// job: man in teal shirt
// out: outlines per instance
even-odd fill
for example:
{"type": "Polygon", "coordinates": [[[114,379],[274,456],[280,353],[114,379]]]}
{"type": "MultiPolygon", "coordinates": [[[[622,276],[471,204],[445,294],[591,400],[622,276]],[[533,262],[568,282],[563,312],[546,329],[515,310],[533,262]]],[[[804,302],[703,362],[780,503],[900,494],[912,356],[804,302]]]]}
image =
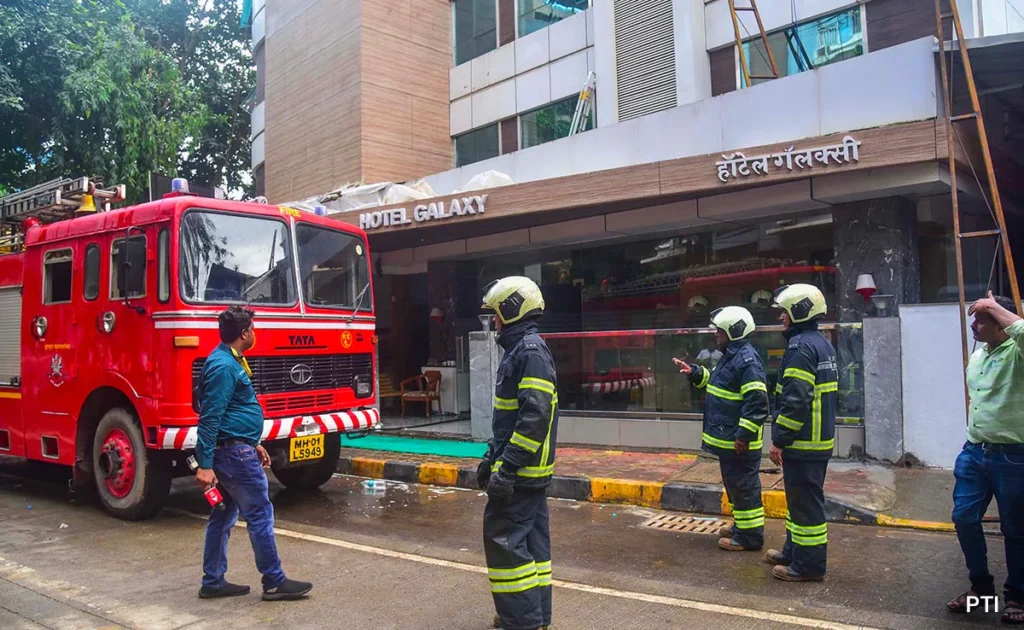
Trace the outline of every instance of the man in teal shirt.
{"type": "Polygon", "coordinates": [[[204,551],[204,575],[198,597],[205,599],[244,595],[250,592],[249,586],[231,584],[226,581],[228,539],[240,513],[245,519],[257,566],[263,576],[263,600],[289,600],[304,597],[312,588],[313,584],[287,579],[281,567],[274,534],[274,510],[269,498],[265,468],[270,466],[270,457],[260,443],[264,425],[263,413],[250,379],[252,372],[242,353],[255,345],[253,311],[233,305],[221,314],[218,321],[221,343],[207,358],[201,373],[200,405],[196,456],[199,467],[196,480],[205,487],[217,485],[223,497],[224,510],[212,510],[208,523],[204,551]]]}
{"type": "MultiPolygon", "coordinates": [[[[971,327],[975,339],[984,344],[972,354],[966,372],[969,400],[967,440],[955,464],[954,508],[952,517],[969,572],[972,589],[946,604],[952,612],[968,613],[968,598],[995,595],[994,579],[988,568],[986,543],[981,521],[993,497],[997,500],[1004,542],[1008,577],[1004,585],[1003,623],[1024,624],[1024,321],[1017,315],[1014,303],[1005,297],[994,297],[990,291],[987,297],[972,303],[969,313],[975,317],[971,327]]],[[[975,609],[986,610],[985,606],[972,599],[975,609]]]]}

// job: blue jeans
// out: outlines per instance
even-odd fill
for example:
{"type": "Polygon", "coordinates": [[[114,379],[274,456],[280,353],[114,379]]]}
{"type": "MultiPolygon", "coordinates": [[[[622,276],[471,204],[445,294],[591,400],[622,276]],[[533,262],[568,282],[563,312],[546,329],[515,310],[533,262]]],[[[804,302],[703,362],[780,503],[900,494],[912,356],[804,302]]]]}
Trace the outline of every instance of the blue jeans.
{"type": "Polygon", "coordinates": [[[978,594],[994,594],[994,579],[988,569],[986,541],[982,526],[982,519],[993,497],[997,500],[1005,549],[1007,574],[1003,595],[1009,600],[1024,604],[1024,444],[1014,452],[986,451],[982,446],[967,442],[956,461],[954,471],[955,478],[953,520],[961,547],[965,557],[972,588],[978,594]]]}
{"type": "Polygon", "coordinates": [[[274,510],[269,498],[267,476],[260,463],[254,447],[242,444],[219,448],[215,451],[213,468],[218,480],[218,488],[223,496],[225,511],[212,509],[206,532],[202,586],[210,588],[223,587],[226,583],[224,576],[227,570],[227,554],[229,537],[240,513],[245,519],[258,570],[263,575],[262,582],[265,590],[278,586],[286,580],[279,558],[274,535],[274,510]]]}

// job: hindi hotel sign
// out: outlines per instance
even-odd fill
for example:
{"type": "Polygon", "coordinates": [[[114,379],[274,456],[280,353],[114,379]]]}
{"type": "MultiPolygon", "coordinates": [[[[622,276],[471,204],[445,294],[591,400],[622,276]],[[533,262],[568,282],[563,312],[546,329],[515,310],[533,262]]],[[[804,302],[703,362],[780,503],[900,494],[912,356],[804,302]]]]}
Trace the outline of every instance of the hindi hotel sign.
{"type": "Polygon", "coordinates": [[[361,213],[359,219],[360,228],[364,230],[382,227],[387,227],[441,220],[458,216],[483,214],[488,194],[452,199],[448,202],[440,201],[416,205],[412,210],[411,218],[407,208],[401,208],[361,213]]]}
{"type": "Polygon", "coordinates": [[[718,179],[726,184],[729,180],[754,175],[766,175],[771,168],[793,171],[813,168],[816,164],[829,165],[831,161],[838,165],[859,161],[859,147],[863,144],[849,135],[844,137],[841,143],[828,146],[797,150],[792,145],[784,151],[747,158],[741,151],[722,155],[722,160],[715,163],[718,168],[718,179]]]}

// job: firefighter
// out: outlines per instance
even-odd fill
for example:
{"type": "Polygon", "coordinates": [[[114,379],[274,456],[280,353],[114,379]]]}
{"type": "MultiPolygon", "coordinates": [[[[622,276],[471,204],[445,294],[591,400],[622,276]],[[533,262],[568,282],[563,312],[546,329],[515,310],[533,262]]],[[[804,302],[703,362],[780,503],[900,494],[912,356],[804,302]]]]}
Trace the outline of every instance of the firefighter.
{"type": "Polygon", "coordinates": [[[728,551],[759,550],[763,547],[764,511],[762,504],[759,473],[763,442],[763,425],[769,414],[769,405],[763,361],[747,337],[756,329],[751,313],[743,307],[731,306],[712,311],[710,323],[723,356],[714,368],[691,365],[679,359],[674,359],[681,372],[688,375],[692,384],[706,390],[702,439],[702,448],[718,457],[723,481],[734,517],[734,525],[721,530],[718,546],[728,551]]]}
{"type": "Polygon", "coordinates": [[[785,334],[788,344],[780,365],[775,389],[774,422],[769,456],[776,465],[782,466],[786,497],[788,505],[786,542],[782,552],[771,549],[766,552],[766,559],[774,565],[773,576],[783,581],[821,581],[826,573],[827,529],[823,486],[829,460],[833,451],[835,432],[835,407],[838,388],[838,375],[835,348],[818,329],[818,320],[827,312],[825,297],[817,287],[805,283],[780,287],[773,295],[774,306],[781,309],[780,320],[786,326],[785,334]]]}
{"type": "Polygon", "coordinates": [[[486,287],[482,308],[494,312],[498,344],[506,351],[497,370],[492,424],[493,434],[486,457],[478,469],[478,480],[489,496],[483,519],[484,547],[492,595],[497,613],[494,622],[495,627],[519,630],[546,628],[551,622],[552,573],[546,488],[552,481],[558,418],[557,385],[554,361],[548,347],[537,331],[537,319],[543,314],[544,300],[539,288],[530,278],[514,276],[500,279],[486,287]]]}

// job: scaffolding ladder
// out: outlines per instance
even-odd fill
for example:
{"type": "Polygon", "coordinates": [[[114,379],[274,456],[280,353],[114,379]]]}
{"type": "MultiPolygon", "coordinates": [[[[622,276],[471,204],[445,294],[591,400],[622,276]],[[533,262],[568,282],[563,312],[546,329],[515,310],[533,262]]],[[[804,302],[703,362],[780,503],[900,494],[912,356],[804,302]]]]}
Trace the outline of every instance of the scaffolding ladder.
{"type": "MultiPolygon", "coordinates": [[[[989,144],[969,55],[956,0],[935,0],[935,9],[943,92],[944,112],[943,116],[947,142],[957,275],[961,323],[962,355],[965,368],[969,360],[969,354],[966,326],[967,311],[962,244],[963,239],[995,237],[997,241],[987,287],[991,290],[1000,254],[1003,258],[1013,301],[1021,314],[1021,299],[1010,244],[1008,240],[1004,214],[993,165],[989,144]],[[995,229],[970,232],[962,232],[957,179],[957,144],[961,148],[995,224],[995,229]],[[964,114],[953,114],[953,51],[959,52],[972,110],[964,114]],[[956,125],[974,121],[979,147],[983,162],[987,187],[981,181],[956,125]],[[946,56],[946,43],[943,20],[951,20],[956,41],[950,41],[948,63],[946,56]],[[942,11],[942,2],[947,2],[951,10],[947,13],[942,11]]],[[[970,398],[965,379],[965,400],[969,403],[970,398]]]]}
{"type": "Polygon", "coordinates": [[[742,74],[744,79],[744,86],[748,87],[752,85],[751,80],[770,80],[779,78],[780,74],[774,54],[769,44],[767,35],[755,0],[748,0],[749,6],[736,6],[737,0],[728,0],[729,8],[734,30],[742,74]],[[762,75],[751,75],[749,63],[744,49],[739,12],[749,12],[753,14],[758,26],[759,36],[766,52],[770,74],[762,75]]]}
{"type": "Polygon", "coordinates": [[[585,130],[590,119],[590,115],[593,105],[593,97],[596,86],[596,73],[592,71],[588,73],[585,83],[579,94],[578,100],[568,135],[574,135],[585,130]]]}

